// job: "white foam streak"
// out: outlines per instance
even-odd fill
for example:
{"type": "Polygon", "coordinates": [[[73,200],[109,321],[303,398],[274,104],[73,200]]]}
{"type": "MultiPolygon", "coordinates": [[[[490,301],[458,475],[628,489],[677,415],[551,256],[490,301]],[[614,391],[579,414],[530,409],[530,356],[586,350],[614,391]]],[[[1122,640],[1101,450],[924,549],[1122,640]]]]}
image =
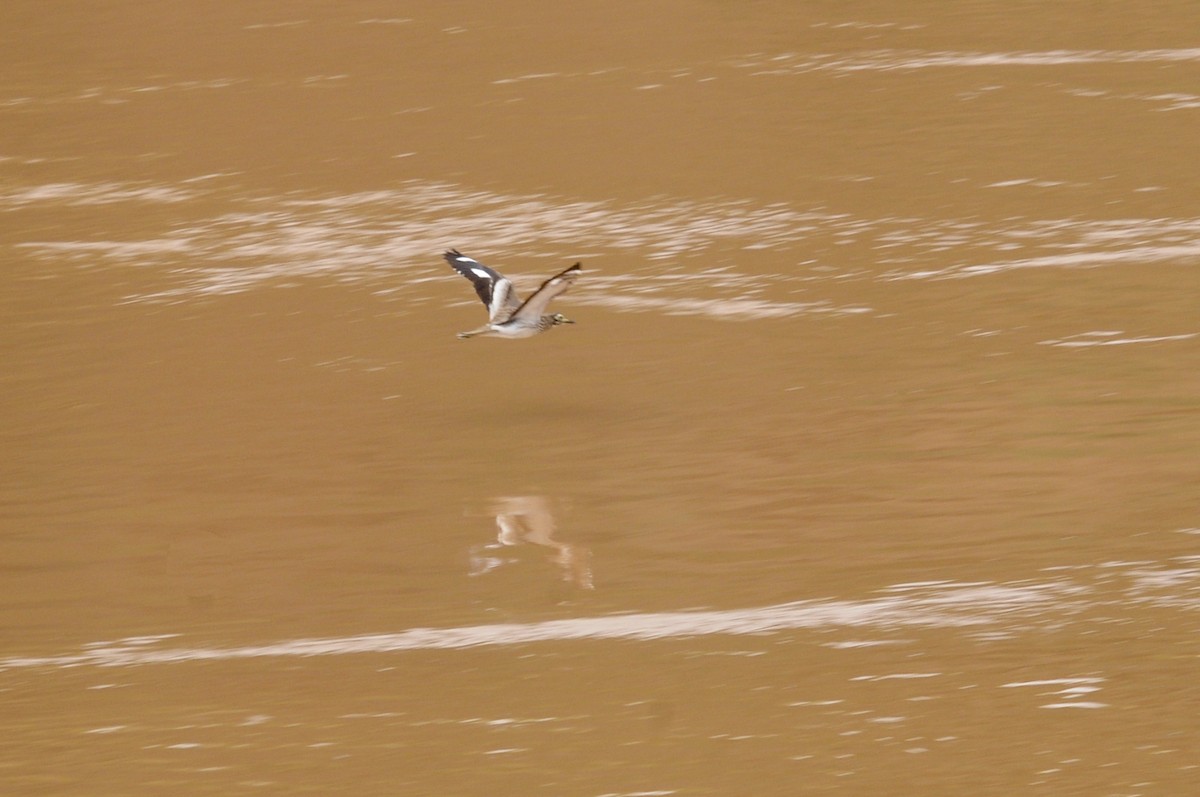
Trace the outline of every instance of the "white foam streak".
{"type": "Polygon", "coordinates": [[[843,315],[870,313],[871,308],[855,306],[838,307],[824,302],[792,303],[743,298],[701,299],[673,297],[667,294],[659,297],[615,294],[596,296],[586,303],[634,311],[659,311],[666,315],[698,315],[731,320],[784,318],[813,313],[825,313],[843,315]]]}
{"type": "Polygon", "coordinates": [[[17,208],[41,204],[74,205],[97,205],[124,202],[172,203],[182,202],[194,198],[196,192],[175,187],[121,183],[88,183],[65,182],[47,184],[15,189],[0,193],[0,208],[17,208]]]}
{"type": "MultiPolygon", "coordinates": [[[[395,189],[336,196],[229,196],[231,210],[218,216],[182,222],[157,237],[136,241],[27,241],[15,244],[34,256],[77,266],[134,265],[156,268],[162,288],[129,298],[133,301],[186,301],[197,296],[232,293],[312,278],[362,285],[415,302],[432,298],[423,287],[432,282],[450,283],[435,254],[451,246],[468,247],[473,256],[512,274],[520,289],[525,273],[540,274],[572,259],[588,260],[589,276],[571,295],[571,301],[628,311],[702,316],[732,320],[781,319],[812,313],[859,314],[873,311],[856,303],[835,305],[823,299],[815,283],[862,280],[941,280],[988,276],[1025,269],[1075,269],[1194,261],[1200,254],[1200,218],[1134,218],[1110,220],[1009,218],[993,221],[888,217],[871,219],[745,200],[681,200],[666,198],[624,204],[539,195],[495,194],[450,184],[410,181],[395,189]],[[561,258],[552,264],[522,264],[523,255],[552,252],[561,258]],[[769,262],[777,273],[751,273],[738,268],[743,261],[769,262]],[[606,273],[603,259],[624,261],[606,273]]],[[[180,202],[203,193],[207,201],[222,189],[207,178],[204,188],[113,184],[54,184],[21,188],[0,195],[0,210],[16,210],[39,202],[45,206],[121,202],[180,202]]],[[[997,182],[1022,191],[1028,179],[997,182]]]]}
{"type": "Polygon", "coordinates": [[[890,629],[900,627],[963,627],[1015,621],[1069,605],[1082,590],[1067,583],[977,586],[962,588],[943,588],[919,595],[891,596],[865,601],[806,601],[741,610],[644,613],[526,623],[511,623],[453,628],[416,628],[396,633],[320,639],[303,639],[233,648],[152,648],[142,644],[94,645],[79,653],[60,656],[0,660],[0,669],[36,667],[127,666],[269,657],[322,656],[426,650],[448,650],[490,646],[509,646],[576,640],[610,640],[651,641],[715,635],[761,635],[802,629],[848,627],[890,629]]]}
{"type": "Polygon", "coordinates": [[[1038,268],[1072,268],[1129,263],[1162,262],[1200,256],[1200,242],[1193,244],[1169,246],[1138,246],[1112,251],[1087,251],[989,263],[957,266],[937,271],[914,273],[914,277],[926,278],[933,277],[971,277],[1021,269],[1038,268]]]}
{"type": "Polygon", "coordinates": [[[1119,337],[1120,333],[1112,332],[1089,332],[1062,339],[1055,339],[1039,341],[1041,345],[1070,348],[1085,348],[1101,346],[1115,346],[1145,343],[1170,342],[1190,340],[1200,336],[1200,333],[1189,333],[1155,336],[1119,337]]]}
{"type": "Polygon", "coordinates": [[[900,50],[878,50],[841,54],[820,53],[810,54],[787,53],[774,55],[756,54],[741,59],[733,66],[752,69],[755,75],[788,75],[827,71],[836,73],[909,71],[940,68],[1033,67],[1103,64],[1184,63],[1200,61],[1200,48],[1139,50],[1070,50],[991,52],[900,50]]]}

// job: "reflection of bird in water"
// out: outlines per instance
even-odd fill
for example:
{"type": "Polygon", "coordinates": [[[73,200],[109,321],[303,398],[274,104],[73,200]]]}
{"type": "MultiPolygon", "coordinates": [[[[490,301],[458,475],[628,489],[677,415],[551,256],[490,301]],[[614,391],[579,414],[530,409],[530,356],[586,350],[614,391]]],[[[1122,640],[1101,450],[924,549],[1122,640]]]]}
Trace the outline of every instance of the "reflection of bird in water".
{"type": "Polygon", "coordinates": [[[498,497],[492,508],[498,529],[497,543],[475,547],[471,553],[471,575],[481,575],[513,560],[495,555],[505,548],[528,544],[546,547],[556,551],[550,560],[560,568],[563,580],[583,589],[594,589],[590,564],[590,551],[585,547],[561,542],[555,539],[556,525],[548,500],[543,496],[498,497]]]}
{"type": "Polygon", "coordinates": [[[452,248],[443,255],[449,264],[462,275],[470,280],[489,313],[489,322],[481,328],[457,334],[460,339],[481,335],[515,338],[531,337],[556,325],[575,323],[559,313],[544,314],[550,301],[568,289],[581,273],[581,264],[577,263],[547,280],[523,303],[508,279],[494,270],[452,248]]]}

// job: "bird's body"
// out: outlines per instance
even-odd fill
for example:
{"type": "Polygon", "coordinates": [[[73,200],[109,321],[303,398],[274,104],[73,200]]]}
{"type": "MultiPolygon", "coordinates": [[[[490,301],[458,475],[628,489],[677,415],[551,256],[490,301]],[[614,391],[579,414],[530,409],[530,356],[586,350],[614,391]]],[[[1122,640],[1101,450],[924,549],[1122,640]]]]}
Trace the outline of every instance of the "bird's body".
{"type": "Polygon", "coordinates": [[[577,263],[547,280],[526,300],[522,302],[508,279],[494,270],[452,248],[444,254],[444,258],[460,274],[470,280],[489,313],[489,323],[472,331],[457,333],[460,339],[478,336],[492,336],[508,338],[524,338],[533,336],[559,324],[575,323],[558,313],[546,314],[545,310],[551,300],[568,289],[581,272],[581,264],[577,263]]]}

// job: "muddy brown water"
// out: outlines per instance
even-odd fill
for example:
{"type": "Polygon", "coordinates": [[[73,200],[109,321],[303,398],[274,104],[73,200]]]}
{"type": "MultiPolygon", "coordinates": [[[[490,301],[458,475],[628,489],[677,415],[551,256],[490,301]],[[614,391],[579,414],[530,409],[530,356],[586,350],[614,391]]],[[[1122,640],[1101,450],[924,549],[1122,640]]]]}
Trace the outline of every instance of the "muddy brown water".
{"type": "Polygon", "coordinates": [[[0,792],[7,794],[451,794],[462,795],[1009,794],[1192,795],[1200,781],[1200,468],[1200,157],[1200,11],[1194,3],[411,3],[11,4],[0,37],[0,447],[0,792]],[[451,245],[509,273],[522,290],[577,259],[588,271],[555,306],[578,322],[526,341],[454,338],[483,319],[469,286],[439,259],[451,245]]]}

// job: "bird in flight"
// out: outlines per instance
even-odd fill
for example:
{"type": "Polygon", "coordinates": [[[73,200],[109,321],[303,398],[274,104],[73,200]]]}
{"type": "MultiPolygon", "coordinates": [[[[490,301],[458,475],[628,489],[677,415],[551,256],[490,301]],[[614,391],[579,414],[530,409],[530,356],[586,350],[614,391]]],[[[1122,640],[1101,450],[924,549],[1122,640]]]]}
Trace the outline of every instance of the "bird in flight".
{"type": "Polygon", "coordinates": [[[469,280],[488,311],[489,319],[487,324],[474,330],[457,333],[460,340],[476,336],[494,336],[508,338],[521,338],[530,337],[559,324],[571,324],[576,323],[559,313],[549,314],[545,312],[550,301],[568,289],[582,272],[581,263],[577,263],[545,281],[528,299],[521,301],[510,280],[499,273],[454,249],[450,249],[443,256],[454,269],[469,280]]]}

